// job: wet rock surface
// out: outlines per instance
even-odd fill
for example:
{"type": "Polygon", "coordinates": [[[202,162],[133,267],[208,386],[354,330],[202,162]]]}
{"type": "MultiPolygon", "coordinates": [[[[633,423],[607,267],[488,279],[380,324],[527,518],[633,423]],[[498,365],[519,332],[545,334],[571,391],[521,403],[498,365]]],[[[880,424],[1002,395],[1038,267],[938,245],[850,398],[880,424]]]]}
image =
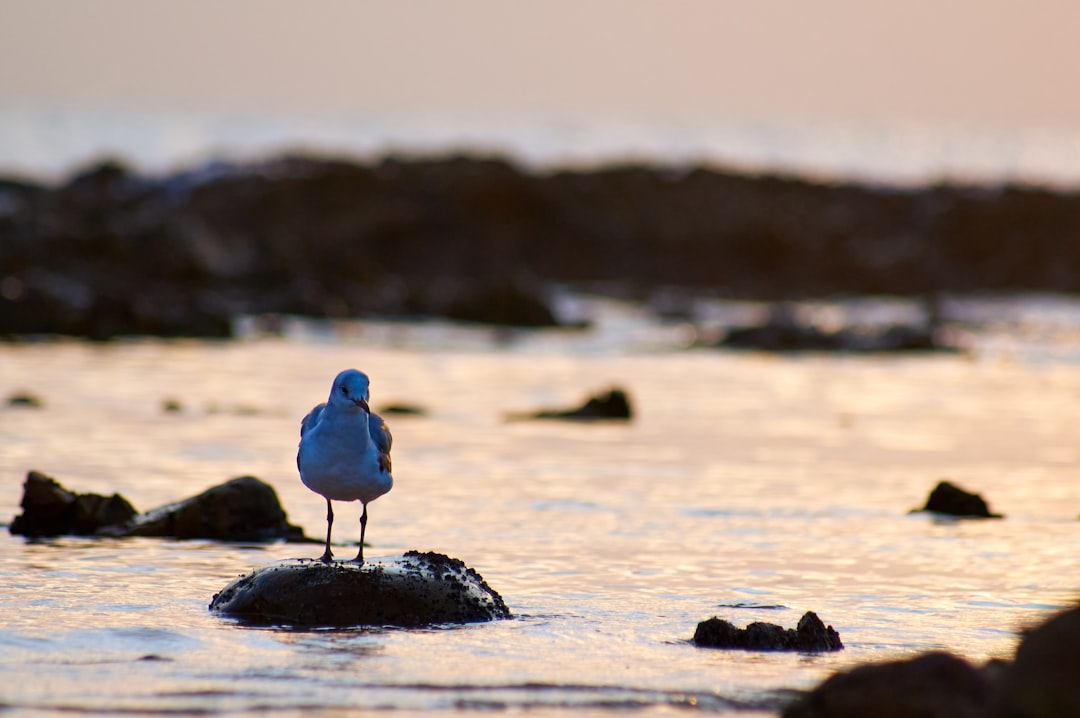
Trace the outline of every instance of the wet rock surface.
{"type": "Polygon", "coordinates": [[[982,672],[965,660],[944,652],[933,652],[908,660],[864,665],[832,676],[799,701],[782,712],[783,718],[948,718],[983,718],[986,714],[989,685],[982,672]]]}
{"type": "Polygon", "coordinates": [[[24,483],[21,503],[22,513],[14,518],[9,527],[10,534],[34,538],[64,535],[95,535],[102,527],[124,525],[138,513],[125,498],[117,494],[108,497],[94,493],[80,494],[67,490],[54,479],[38,471],[30,471],[24,483]]]}
{"type": "Polygon", "coordinates": [[[615,283],[641,291],[674,285],[731,297],[777,300],[860,294],[924,295],[929,292],[1080,291],[1079,194],[1016,186],[938,186],[906,189],[806,181],[791,177],[747,175],[699,167],[614,166],[590,171],[526,172],[502,160],[481,158],[387,159],[366,163],[286,157],[247,165],[214,164],[160,178],[142,177],[115,160],[89,168],[59,186],[0,180],[0,335],[59,333],[103,339],[128,334],[227,336],[236,315],[291,314],[321,317],[453,316],[478,321],[533,327],[551,320],[541,288],[555,283],[594,286],[615,283]]]}
{"type": "Polygon", "coordinates": [[[888,718],[1062,718],[1080,715],[1080,653],[1075,649],[1080,643],[1080,607],[1072,607],[1053,616],[1024,635],[1012,661],[994,660],[982,666],[976,666],[962,658],[943,651],[935,651],[904,660],[868,664],[835,674],[787,706],[783,713],[784,718],[858,718],[865,716],[888,718]]]}
{"type": "Polygon", "coordinates": [[[692,640],[696,645],[704,647],[748,650],[755,651],[788,651],[815,652],[836,651],[844,648],[839,635],[831,626],[826,626],[814,612],[806,612],[794,629],[785,629],[778,625],[755,621],[742,630],[725,620],[715,617],[699,623],[692,640]]]}
{"type": "Polygon", "coordinates": [[[919,511],[923,511],[953,516],[961,518],[1003,518],[1002,514],[992,513],[986,501],[980,495],[968,491],[948,481],[942,481],[937,484],[928,497],[926,504],[919,511]]]}
{"type": "Polygon", "coordinates": [[[261,568],[234,581],[213,597],[209,607],[211,611],[252,624],[322,627],[371,626],[417,626],[479,622],[510,617],[510,612],[498,593],[491,589],[479,574],[459,560],[441,554],[409,551],[399,558],[370,561],[360,564],[349,562],[324,563],[311,559],[299,559],[261,568]]]}
{"type": "Polygon", "coordinates": [[[628,394],[624,389],[614,388],[590,397],[581,406],[563,409],[543,409],[532,412],[510,414],[508,418],[515,419],[537,419],[588,420],[631,420],[633,412],[628,394]]]}
{"type": "Polygon", "coordinates": [[[288,523],[286,515],[273,488],[255,477],[246,476],[232,479],[223,484],[211,488],[194,497],[138,515],[116,532],[109,531],[109,535],[167,537],[185,539],[212,539],[248,542],[261,542],[281,539],[300,541],[305,540],[302,530],[288,523]]]}
{"type": "Polygon", "coordinates": [[[194,497],[139,514],[127,499],[117,494],[108,497],[96,494],[78,494],[63,487],[54,479],[36,471],[30,471],[24,484],[21,514],[12,520],[9,529],[12,534],[33,537],[68,535],[122,537],[127,536],[151,536],[169,538],[257,542],[279,540],[308,541],[301,529],[289,523],[273,488],[253,476],[239,477],[212,488],[194,497]]]}

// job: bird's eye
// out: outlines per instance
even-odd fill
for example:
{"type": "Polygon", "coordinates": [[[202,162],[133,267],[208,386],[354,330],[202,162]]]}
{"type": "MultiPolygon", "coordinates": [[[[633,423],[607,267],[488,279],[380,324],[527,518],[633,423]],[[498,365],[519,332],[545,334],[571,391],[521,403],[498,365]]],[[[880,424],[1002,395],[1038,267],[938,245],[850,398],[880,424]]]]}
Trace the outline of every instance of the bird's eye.
{"type": "Polygon", "coordinates": [[[345,395],[348,395],[349,394],[349,390],[347,386],[343,386],[342,385],[341,390],[345,395]]]}

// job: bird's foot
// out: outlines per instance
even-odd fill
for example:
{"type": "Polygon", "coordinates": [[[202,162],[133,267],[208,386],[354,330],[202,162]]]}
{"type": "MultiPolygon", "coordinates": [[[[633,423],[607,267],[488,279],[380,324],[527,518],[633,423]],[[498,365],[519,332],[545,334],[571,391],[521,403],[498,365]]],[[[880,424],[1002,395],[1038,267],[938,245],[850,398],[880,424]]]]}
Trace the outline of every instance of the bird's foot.
{"type": "Polygon", "coordinates": [[[333,556],[329,549],[324,552],[324,553],[318,560],[326,564],[332,564],[333,556]]]}

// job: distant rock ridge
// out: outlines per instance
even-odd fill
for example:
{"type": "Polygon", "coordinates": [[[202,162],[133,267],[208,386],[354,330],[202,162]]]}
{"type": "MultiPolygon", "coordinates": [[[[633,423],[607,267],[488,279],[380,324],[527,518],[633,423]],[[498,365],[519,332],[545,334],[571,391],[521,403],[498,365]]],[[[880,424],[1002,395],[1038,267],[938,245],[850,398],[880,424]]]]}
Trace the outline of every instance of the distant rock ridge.
{"type": "Polygon", "coordinates": [[[103,339],[126,334],[228,336],[236,315],[291,314],[319,317],[447,317],[513,326],[544,326],[556,321],[545,295],[550,284],[618,285],[635,292],[674,285],[731,297],[779,300],[841,295],[1030,290],[1080,292],[1080,194],[1021,186],[940,186],[905,189],[737,173],[702,167],[612,166],[591,170],[528,173],[503,160],[479,158],[385,159],[364,163],[297,157],[282,158],[147,179],[115,161],[89,168],[58,187],[0,179],[0,336],[55,333],[103,339]]]}

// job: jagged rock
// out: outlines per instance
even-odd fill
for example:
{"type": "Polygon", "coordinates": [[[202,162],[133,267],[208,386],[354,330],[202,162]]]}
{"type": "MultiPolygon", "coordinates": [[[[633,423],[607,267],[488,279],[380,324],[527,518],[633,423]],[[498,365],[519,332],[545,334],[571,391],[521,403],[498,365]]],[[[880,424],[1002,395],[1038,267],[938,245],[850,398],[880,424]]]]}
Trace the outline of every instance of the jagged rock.
{"type": "Polygon", "coordinates": [[[826,626],[814,612],[806,612],[794,629],[785,629],[778,625],[761,622],[753,622],[744,629],[737,628],[728,621],[715,617],[699,623],[692,640],[697,646],[761,651],[793,651],[812,652],[835,651],[844,649],[839,634],[830,626],[826,626]]]}
{"type": "Polygon", "coordinates": [[[213,597],[209,607],[211,611],[239,619],[247,623],[329,627],[368,625],[419,626],[437,624],[478,622],[510,617],[509,610],[498,593],[491,589],[479,574],[460,561],[441,554],[409,551],[399,558],[364,562],[335,562],[325,564],[318,560],[298,559],[261,568],[234,581],[213,597]]]}
{"type": "MultiPolygon", "coordinates": [[[[965,660],[945,652],[933,652],[908,660],[862,665],[848,671],[835,674],[783,711],[783,718],[943,718],[985,718],[989,695],[989,682],[984,674],[965,660]]],[[[1032,714],[1032,718],[1036,715],[1073,715],[1068,713],[1056,714],[1032,714]]]]}
{"type": "Polygon", "coordinates": [[[255,477],[243,476],[213,487],[194,497],[158,508],[139,515],[110,535],[129,536],[151,536],[187,539],[214,539],[228,541],[267,541],[281,539],[302,541],[306,540],[301,529],[288,523],[286,515],[273,488],[255,477]]]}
{"type": "Polygon", "coordinates": [[[947,481],[940,481],[928,497],[926,504],[920,511],[932,512],[965,518],[1004,518],[1001,514],[990,513],[987,502],[979,495],[969,492],[947,481]]]}
{"type": "Polygon", "coordinates": [[[632,408],[627,394],[623,389],[613,388],[606,392],[591,397],[580,407],[565,409],[543,409],[532,413],[516,414],[511,414],[509,418],[516,419],[555,419],[578,420],[628,420],[632,418],[632,408]]]}
{"type": "Polygon", "coordinates": [[[24,484],[23,513],[13,519],[9,529],[11,533],[30,537],[68,535],[121,537],[126,536],[150,536],[185,539],[203,538],[230,541],[264,541],[279,540],[308,541],[300,528],[289,524],[274,489],[253,476],[239,477],[212,488],[194,497],[139,514],[127,500],[118,494],[108,497],[95,494],[80,494],[67,490],[52,478],[31,470],[24,484]]]}
{"type": "Polygon", "coordinates": [[[1080,716],[1080,653],[1077,649],[1080,644],[1080,606],[1058,614],[1032,630],[1021,640],[1013,663],[1004,667],[991,695],[991,718],[1036,718],[1064,716],[1080,716]]]}
{"type": "Polygon", "coordinates": [[[28,474],[24,484],[24,494],[20,505],[24,512],[13,519],[9,528],[10,534],[31,537],[66,535],[95,535],[101,528],[125,523],[135,516],[136,512],[129,502],[117,493],[109,497],[96,494],[77,494],[66,489],[52,478],[32,469],[28,474]]]}

